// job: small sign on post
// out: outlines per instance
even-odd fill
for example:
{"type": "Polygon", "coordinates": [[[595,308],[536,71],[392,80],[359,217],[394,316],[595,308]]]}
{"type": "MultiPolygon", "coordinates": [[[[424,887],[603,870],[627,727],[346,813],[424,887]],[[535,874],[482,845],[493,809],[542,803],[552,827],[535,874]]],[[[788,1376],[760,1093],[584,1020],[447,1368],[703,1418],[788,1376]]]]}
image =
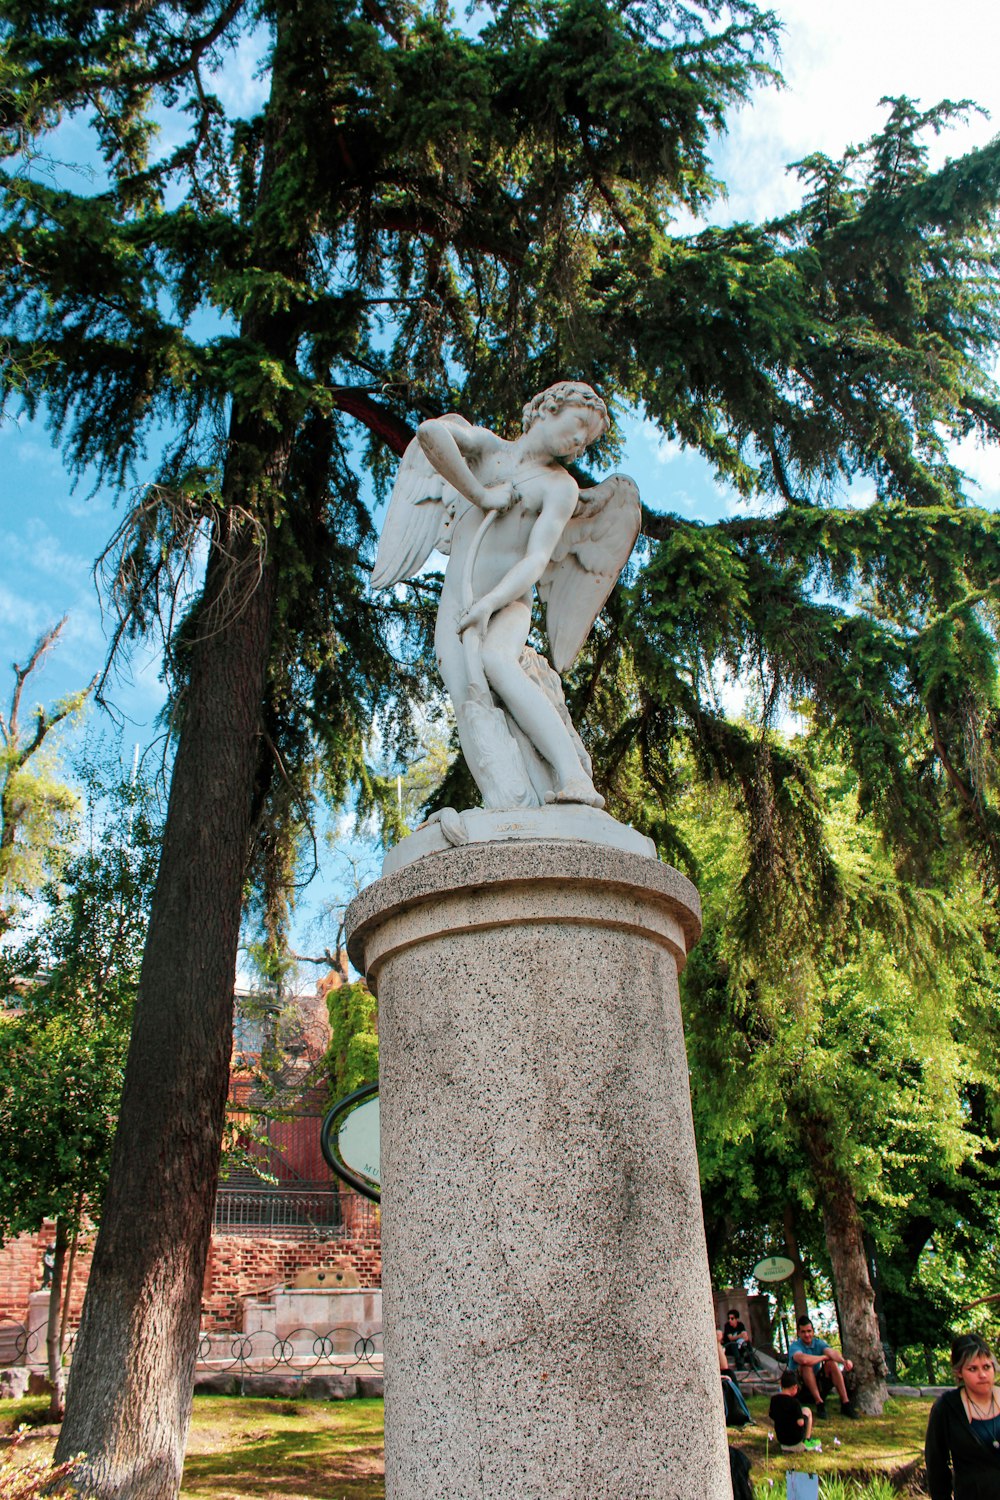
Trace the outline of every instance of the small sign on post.
{"type": "Polygon", "coordinates": [[[321,1129],[321,1146],[325,1160],[333,1172],[355,1190],[376,1202],[380,1202],[380,1111],[377,1083],[363,1086],[338,1102],[326,1115],[321,1129]]]}
{"type": "Polygon", "coordinates": [[[777,1256],[769,1256],[757,1263],[753,1270],[753,1276],[760,1283],[776,1283],[786,1280],[793,1274],[795,1267],[793,1261],[787,1257],[777,1256]]]}

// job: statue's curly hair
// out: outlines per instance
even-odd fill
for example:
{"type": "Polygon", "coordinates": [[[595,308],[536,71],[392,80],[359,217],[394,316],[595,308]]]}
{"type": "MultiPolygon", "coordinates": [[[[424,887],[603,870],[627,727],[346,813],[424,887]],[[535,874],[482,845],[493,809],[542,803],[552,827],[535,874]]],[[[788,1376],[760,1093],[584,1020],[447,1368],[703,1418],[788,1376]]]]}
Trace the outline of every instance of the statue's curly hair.
{"type": "Polygon", "coordinates": [[[593,413],[594,434],[593,441],[607,431],[609,424],[608,410],[602,398],[585,382],[563,381],[552,385],[535,396],[524,406],[522,414],[522,427],[525,434],[544,415],[554,415],[570,404],[583,406],[593,413]]]}

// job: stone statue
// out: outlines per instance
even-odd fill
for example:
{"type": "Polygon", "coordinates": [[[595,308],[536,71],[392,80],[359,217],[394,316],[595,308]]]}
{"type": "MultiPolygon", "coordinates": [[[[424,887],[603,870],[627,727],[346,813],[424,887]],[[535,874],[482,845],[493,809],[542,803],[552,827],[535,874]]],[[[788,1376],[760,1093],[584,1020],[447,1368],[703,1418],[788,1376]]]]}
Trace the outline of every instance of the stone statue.
{"type": "Polygon", "coordinates": [[[583,492],[559,460],[579,457],[608,427],[607,407],[589,385],[566,381],[549,387],[524,406],[522,436],[511,442],[454,414],[424,422],[404,454],[395,482],[372,576],[373,587],[385,588],[417,574],[434,548],[449,556],[436,623],[435,646],[442,677],[454,705],[462,748],[486,808],[513,809],[560,802],[602,808],[603,799],[594,787],[590,760],[571,722],[558,676],[573,664],[631,551],[639,531],[641,513],[637,487],[621,474],[583,492]],[[534,590],[545,606],[553,667],[528,646],[534,590]]]}

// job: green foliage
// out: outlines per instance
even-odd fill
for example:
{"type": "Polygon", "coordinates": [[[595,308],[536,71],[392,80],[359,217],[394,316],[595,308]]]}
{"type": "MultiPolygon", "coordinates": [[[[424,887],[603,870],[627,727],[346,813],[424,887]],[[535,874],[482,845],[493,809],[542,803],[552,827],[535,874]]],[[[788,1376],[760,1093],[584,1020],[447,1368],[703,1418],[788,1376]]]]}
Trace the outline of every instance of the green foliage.
{"type": "MultiPolygon", "coordinates": [[[[45,408],[74,468],[89,462],[121,483],[161,423],[174,435],[157,481],[118,535],[117,595],[127,631],[148,629],[203,536],[226,548],[222,517],[244,517],[281,577],[254,804],[251,898],[266,941],[279,947],[294,889],[314,868],[310,807],[318,792],[337,802],[353,786],[393,835],[393,786],[367,765],[370,725],[408,762],[420,736],[411,712],[432,692],[433,581],[373,605],[364,588],[374,529],[358,480],[362,467],[380,490],[418,419],[454,408],[501,426],[515,418],[526,392],[567,373],[594,381],[615,406],[639,405],[664,434],[700,449],[757,511],[710,528],[650,513],[646,565],[579,667],[574,695],[611,802],[631,812],[627,757],[638,747],[641,775],[664,799],[646,818],[668,848],[672,762],[678,743],[740,791],[755,820],[755,875],[741,893],[749,939],[754,902],[770,900],[815,841],[816,815],[793,762],[742,742],[715,701],[720,674],[757,681],[765,718],[797,698],[810,700],[856,772],[860,802],[925,874],[952,806],[992,879],[1000,872],[993,746],[995,580],[1000,574],[995,517],[970,506],[946,442],[972,433],[996,441],[1000,409],[990,370],[999,325],[996,233],[1000,143],[930,172],[926,144],[968,106],[888,100],[885,125],[838,160],[814,154],[797,165],[802,206],[772,223],[672,233],[676,210],[704,210],[718,190],[708,166],[711,135],[757,85],[771,83],[776,17],[753,6],[575,0],[485,8],[473,33],[436,7],[274,6],[261,29],[250,5],[154,3],[123,14],[6,0],[0,10],[5,168],[0,177],[0,309],[27,409],[45,408]],[[271,88],[267,105],[249,118],[226,114],[211,87],[235,44],[260,45],[271,88]],[[91,124],[102,191],[32,164],[53,124],[68,116],[91,124]]],[[[200,598],[167,652],[178,728],[200,598]]],[[[838,898],[820,855],[802,897],[821,903],[838,898]]]]}
{"type": "MultiPolygon", "coordinates": [[[[163,625],[173,727],[184,741],[188,687],[205,644],[272,581],[276,608],[254,648],[267,666],[250,800],[254,833],[247,887],[271,962],[281,951],[293,886],[309,874],[313,798],[341,801],[351,786],[390,830],[396,786],[368,766],[373,725],[403,764],[413,759],[432,684],[433,579],[375,603],[365,588],[375,529],[359,474],[381,494],[416,421],[454,408],[505,428],[529,391],[568,374],[593,381],[616,409],[640,407],[663,435],[701,450],[748,505],[713,528],[650,512],[635,575],[612,599],[568,686],[610,805],[701,878],[710,925],[685,980],[706,1180],[774,1195],[784,1180],[807,1211],[818,1191],[801,1165],[806,1124],[884,1226],[903,1223],[907,1178],[962,1188],[989,1135],[970,1099],[995,1109],[988,1052],[962,1031],[967,998],[994,1025],[996,982],[975,885],[958,846],[973,850],[991,893],[1000,882],[995,746],[997,518],[973,506],[947,446],[956,437],[1000,437],[1000,402],[991,372],[1000,324],[996,215],[1000,194],[1000,141],[931,173],[925,143],[964,108],[889,100],[884,126],[837,161],[817,154],[798,164],[802,204],[775,222],[674,233],[677,210],[703,211],[716,191],[707,160],[712,134],[771,72],[776,17],[749,4],[521,0],[483,10],[469,29],[435,5],[168,3],[83,11],[73,0],[0,0],[0,329],[16,372],[2,389],[48,417],[74,472],[89,464],[120,489],[139,468],[151,434],[166,430],[168,451],[110,553],[122,638],[163,625]],[[252,116],[226,114],[213,85],[233,46],[258,47],[270,94],[252,116]],[[88,132],[98,156],[94,181],[37,168],[34,155],[62,122],[88,132]],[[773,729],[792,706],[826,736],[791,742],[773,729]],[[721,703],[727,679],[750,686],[747,720],[734,722],[721,703]],[[179,579],[208,547],[206,589],[184,594],[179,579]]],[[[368,1017],[338,1018],[334,1071],[342,1087],[372,1074],[368,1017]]],[[[460,769],[440,783],[438,798],[461,786],[460,769]]]]}
{"type": "Polygon", "coordinates": [[[33,709],[29,726],[23,720],[23,693],[33,674],[59,637],[66,618],[41,635],[24,666],[13,664],[14,682],[8,707],[0,713],[0,934],[11,928],[18,919],[20,903],[32,899],[46,879],[56,876],[67,850],[78,799],[74,790],[61,779],[51,736],[65,721],[72,721],[82,708],[94,683],[47,708],[39,704],[33,709]]]}
{"type": "MultiPolygon", "coordinates": [[[[877,1478],[866,1481],[842,1478],[836,1475],[823,1475],[820,1480],[819,1493],[821,1500],[897,1500],[898,1491],[889,1478],[877,1478]]],[[[784,1493],[784,1484],[782,1478],[780,1491],[775,1490],[773,1482],[758,1480],[754,1481],[755,1500],[774,1500],[775,1493],[784,1493]]]]}
{"type": "Polygon", "coordinates": [[[5,1167],[0,1193],[0,1238],[38,1229],[44,1219],[65,1215],[74,1222],[82,1202],[91,1218],[98,1217],[115,1126],[148,909],[157,860],[159,831],[148,786],[121,779],[111,781],[93,768],[84,775],[89,813],[59,883],[44,892],[47,913],[38,932],[0,954],[0,980],[5,1008],[0,1013],[0,1140],[5,1167]]]}
{"type": "MultiPolygon", "coordinates": [[[[501,7],[471,33],[436,7],[274,6],[259,30],[256,6],[160,3],[122,14],[4,0],[0,17],[6,167],[0,179],[0,312],[20,376],[11,386],[30,410],[45,408],[74,468],[89,463],[120,484],[161,425],[175,435],[154,488],[124,524],[113,552],[124,636],[164,618],[172,638],[167,667],[178,697],[170,722],[183,725],[183,686],[199,628],[194,613],[175,631],[168,599],[200,536],[223,540],[221,514],[245,518],[281,579],[257,785],[252,887],[266,941],[280,942],[290,891],[310,870],[310,805],[318,790],[337,801],[351,784],[390,817],[391,792],[369,775],[365,757],[372,720],[408,759],[415,740],[409,709],[429,692],[431,589],[374,608],[364,589],[374,529],[358,488],[358,457],[380,486],[417,418],[460,405],[503,423],[519,412],[526,387],[563,375],[568,341],[604,314],[585,310],[605,236],[681,204],[695,210],[714,194],[707,152],[727,109],[773,75],[765,57],[778,32],[775,17],[742,0],[723,15],[714,3],[610,5],[583,0],[501,7]],[[230,48],[251,36],[272,79],[268,105],[250,118],[227,117],[211,88],[230,48]],[[63,117],[89,124],[100,158],[95,188],[68,173],[36,171],[33,154],[63,117]],[[274,474],[265,450],[292,439],[274,474]],[[161,124],[172,147],[154,143],[161,124]]],[[[583,349],[570,362],[596,380],[602,373],[583,349]]]]}
{"type": "MultiPolygon", "coordinates": [[[[1000,977],[991,948],[992,915],[956,850],[946,885],[916,885],[901,877],[859,801],[857,777],[832,754],[830,737],[814,732],[783,749],[797,759],[821,813],[816,831],[836,880],[838,899],[823,923],[800,897],[804,881],[793,868],[784,877],[785,920],[763,901],[745,906],[743,894],[755,849],[752,821],[728,789],[691,782],[681,814],[686,838],[696,860],[705,912],[705,935],[689,960],[682,984],[697,1138],[710,1241],[717,1223],[739,1227],[716,1252],[721,1268],[743,1281],[755,1259],[782,1245],[784,1211],[791,1204],[802,1256],[819,1270],[828,1265],[822,1211],[834,1182],[843,1184],[855,1199],[874,1243],[893,1344],[947,1341],[949,1328],[962,1322],[962,1269],[974,1244],[992,1265],[998,1244],[989,1202],[995,1196],[997,1159],[990,1108],[995,1106],[1000,977]],[[742,928],[749,910],[764,921],[764,941],[748,946],[742,928]]],[[[801,856],[808,875],[814,853],[801,856]]]]}
{"type": "MultiPolygon", "coordinates": [[[[758,511],[707,527],[672,516],[647,515],[650,552],[630,593],[620,630],[623,647],[634,652],[614,721],[602,729],[614,754],[639,746],[646,782],[669,791],[678,741],[705,770],[732,785],[757,827],[756,880],[781,888],[798,844],[814,841],[815,813],[792,764],[743,745],[717,702],[720,679],[753,685],[763,724],[791,705],[807,701],[855,772],[859,801],[895,843],[915,876],[932,878],[953,809],[990,882],[999,871],[995,798],[997,519],[970,505],[946,441],[973,432],[995,443],[999,412],[989,372],[998,332],[996,205],[1000,142],[931,174],[924,140],[962,110],[949,104],[922,113],[902,98],[892,102],[885,128],[837,162],[814,156],[797,168],[807,190],[800,210],[770,224],[707,230],[691,239],[618,246],[601,268],[609,335],[607,357],[617,372],[628,363],[648,413],[679,441],[700,447],[758,511]]],[[[597,648],[594,669],[607,671],[608,653],[597,648]]],[[[584,703],[594,701],[593,676],[581,692],[584,703]]],[[[813,870],[817,896],[824,894],[823,870],[813,870]]]]}
{"type": "Polygon", "coordinates": [[[328,991],[326,999],[331,1028],[331,1040],[326,1056],[326,1067],[330,1083],[329,1100],[330,1106],[366,1083],[378,1082],[378,1068],[377,1001],[362,980],[343,984],[328,991]]]}

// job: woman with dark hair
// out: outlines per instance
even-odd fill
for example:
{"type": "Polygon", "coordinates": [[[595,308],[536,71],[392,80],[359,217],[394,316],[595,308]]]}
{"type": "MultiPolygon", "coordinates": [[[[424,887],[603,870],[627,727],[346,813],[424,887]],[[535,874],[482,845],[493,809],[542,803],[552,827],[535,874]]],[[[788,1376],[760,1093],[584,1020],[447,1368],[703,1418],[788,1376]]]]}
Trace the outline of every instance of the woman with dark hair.
{"type": "Polygon", "coordinates": [[[1000,1500],[1000,1396],[995,1388],[996,1362],[988,1344],[977,1334],[967,1334],[956,1339],[952,1347],[952,1363],[957,1389],[943,1394],[932,1408],[926,1433],[925,1456],[931,1500],[1000,1500]]]}

